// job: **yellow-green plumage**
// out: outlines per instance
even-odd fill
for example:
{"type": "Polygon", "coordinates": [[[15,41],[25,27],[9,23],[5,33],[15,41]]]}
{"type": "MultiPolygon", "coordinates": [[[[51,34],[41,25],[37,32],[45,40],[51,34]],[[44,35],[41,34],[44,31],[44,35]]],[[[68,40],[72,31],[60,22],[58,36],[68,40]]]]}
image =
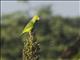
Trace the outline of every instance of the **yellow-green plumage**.
{"type": "Polygon", "coordinates": [[[22,32],[22,34],[27,33],[25,32],[29,32],[33,29],[34,25],[35,24],[38,19],[39,21],[39,17],[38,16],[34,16],[30,22],[26,25],[22,32]]]}

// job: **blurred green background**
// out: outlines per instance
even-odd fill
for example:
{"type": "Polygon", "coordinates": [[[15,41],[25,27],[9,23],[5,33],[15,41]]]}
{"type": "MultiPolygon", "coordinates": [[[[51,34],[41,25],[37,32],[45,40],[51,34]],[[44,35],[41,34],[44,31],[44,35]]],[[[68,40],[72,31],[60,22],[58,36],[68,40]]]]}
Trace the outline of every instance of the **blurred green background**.
{"type": "MultiPolygon", "coordinates": [[[[80,58],[80,16],[68,17],[64,17],[60,15],[55,15],[51,13],[55,13],[50,9],[52,8],[51,5],[45,5],[47,6],[43,6],[43,7],[38,9],[37,11],[36,9],[36,14],[38,14],[41,18],[39,23],[39,27],[37,29],[36,36],[37,34],[37,39],[40,44],[40,60],[59,60],[60,57],[61,59],[61,57],[69,60],[79,60],[80,58]]],[[[1,48],[0,46],[1,52],[0,59],[3,60],[22,60],[22,54],[23,44],[22,37],[19,36],[22,31],[22,30],[24,27],[29,21],[32,17],[31,16],[28,12],[28,11],[25,12],[19,11],[16,12],[8,14],[2,14],[0,21],[2,22],[0,23],[1,29],[1,35],[0,39],[1,38],[0,42],[1,44],[1,48]]],[[[22,3],[26,4],[29,2],[25,3],[23,1],[22,3]]]]}

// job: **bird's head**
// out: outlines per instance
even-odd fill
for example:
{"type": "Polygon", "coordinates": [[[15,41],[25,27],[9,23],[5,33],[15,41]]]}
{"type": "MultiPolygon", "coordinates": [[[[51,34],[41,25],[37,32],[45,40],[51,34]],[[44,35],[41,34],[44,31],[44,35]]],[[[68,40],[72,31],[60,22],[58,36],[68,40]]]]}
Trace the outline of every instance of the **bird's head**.
{"type": "Polygon", "coordinates": [[[40,19],[39,16],[35,15],[33,18],[33,20],[39,20],[40,19]]]}

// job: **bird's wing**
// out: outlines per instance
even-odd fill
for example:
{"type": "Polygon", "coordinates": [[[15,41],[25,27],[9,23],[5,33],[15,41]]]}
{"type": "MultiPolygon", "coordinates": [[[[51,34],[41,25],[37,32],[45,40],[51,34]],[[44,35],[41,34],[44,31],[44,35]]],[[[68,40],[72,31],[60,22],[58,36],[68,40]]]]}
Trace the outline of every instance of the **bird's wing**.
{"type": "Polygon", "coordinates": [[[35,24],[31,21],[24,27],[26,28],[24,28],[22,33],[27,32],[28,32],[33,28],[33,24],[35,24]]]}

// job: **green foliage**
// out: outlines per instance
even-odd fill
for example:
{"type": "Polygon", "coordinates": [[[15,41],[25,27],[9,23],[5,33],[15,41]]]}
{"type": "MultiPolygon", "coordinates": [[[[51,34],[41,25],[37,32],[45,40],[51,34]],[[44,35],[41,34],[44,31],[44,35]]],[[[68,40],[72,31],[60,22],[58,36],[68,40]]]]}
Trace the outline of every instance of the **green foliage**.
{"type": "MultiPolygon", "coordinates": [[[[70,52],[71,53],[69,59],[76,60],[80,59],[80,46],[79,48],[80,44],[79,46],[80,43],[78,43],[76,42],[78,41],[80,42],[80,36],[79,38],[80,30],[80,19],[79,17],[73,18],[64,18],[60,16],[52,16],[50,12],[49,11],[50,18],[47,19],[48,18],[43,19],[45,18],[42,18],[39,23],[39,26],[36,32],[36,35],[37,39],[40,43],[40,60],[57,60],[63,56],[64,55],[65,57],[66,53],[70,52]],[[63,52],[66,50],[68,50],[65,53],[63,52]],[[76,53],[72,54],[72,52],[73,51],[76,53]],[[69,50],[66,49],[68,49],[69,47],[69,50]],[[79,39],[77,39],[78,37],[79,39]],[[75,49],[72,49],[73,48],[75,49]]],[[[16,14],[13,14],[2,16],[1,29],[1,41],[0,39],[1,45],[1,56],[0,58],[3,60],[22,60],[22,53],[23,45],[23,41],[21,40],[24,40],[20,37],[19,36],[22,31],[23,28],[26,24],[30,18],[28,18],[24,15],[26,14],[14,13],[16,14]]],[[[44,14],[48,16],[48,13],[44,12],[41,12],[43,13],[39,15],[43,15],[41,16],[45,17],[43,16],[44,14]]]]}

